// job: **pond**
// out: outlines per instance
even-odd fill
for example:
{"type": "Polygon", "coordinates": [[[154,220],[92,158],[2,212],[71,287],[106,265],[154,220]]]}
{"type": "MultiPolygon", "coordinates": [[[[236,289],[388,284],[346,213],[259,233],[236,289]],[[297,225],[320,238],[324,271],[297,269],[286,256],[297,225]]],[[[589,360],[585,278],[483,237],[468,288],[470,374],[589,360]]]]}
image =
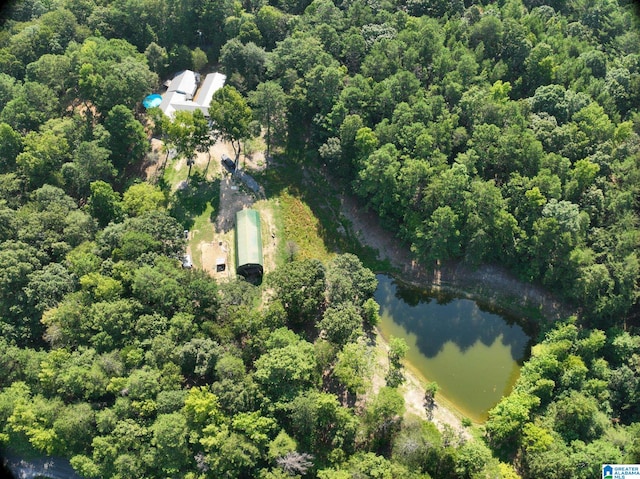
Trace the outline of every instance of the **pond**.
{"type": "Polygon", "coordinates": [[[510,392],[519,375],[520,366],[530,353],[531,339],[513,319],[482,307],[472,300],[437,294],[404,285],[386,275],[377,275],[379,284],[374,297],[381,307],[380,332],[387,342],[391,336],[404,338],[410,348],[406,358],[407,366],[425,381],[434,381],[439,385],[438,396],[443,397],[462,414],[477,422],[486,420],[488,411],[510,392]]]}

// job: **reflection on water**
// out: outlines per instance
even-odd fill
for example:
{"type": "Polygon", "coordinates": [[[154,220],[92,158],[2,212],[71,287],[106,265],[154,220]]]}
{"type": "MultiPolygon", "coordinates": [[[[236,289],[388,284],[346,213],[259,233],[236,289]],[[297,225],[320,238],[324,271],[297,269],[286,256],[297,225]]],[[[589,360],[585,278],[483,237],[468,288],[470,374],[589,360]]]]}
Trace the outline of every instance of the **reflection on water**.
{"type": "Polygon", "coordinates": [[[387,341],[391,335],[404,338],[411,349],[406,357],[410,366],[430,381],[436,381],[440,388],[439,393],[449,400],[465,415],[478,422],[486,419],[488,410],[494,406],[502,396],[509,393],[519,374],[520,365],[529,353],[530,339],[520,326],[509,319],[493,312],[481,309],[474,301],[446,296],[435,296],[419,289],[403,287],[386,275],[377,275],[379,285],[374,297],[381,307],[380,331],[387,341]]]}

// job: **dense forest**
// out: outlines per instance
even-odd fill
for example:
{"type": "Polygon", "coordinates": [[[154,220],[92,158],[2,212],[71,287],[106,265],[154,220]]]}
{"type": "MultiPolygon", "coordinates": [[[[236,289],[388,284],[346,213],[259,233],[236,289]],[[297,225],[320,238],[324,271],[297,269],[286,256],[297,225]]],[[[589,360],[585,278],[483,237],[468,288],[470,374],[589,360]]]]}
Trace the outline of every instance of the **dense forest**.
{"type": "Polygon", "coordinates": [[[640,337],[637,333],[640,265],[637,195],[640,184],[640,23],[632,2],[625,0],[453,0],[20,0],[3,10],[0,48],[0,444],[22,453],[65,456],[83,477],[292,478],[597,478],[602,463],[640,463],[640,337]],[[340,251],[329,261],[291,258],[269,273],[259,288],[242,280],[218,283],[202,271],[181,268],[185,227],[173,191],[138,179],[151,134],[161,135],[185,156],[206,144],[202,117],[185,115],[172,122],[142,108],[141,100],[179,70],[223,70],[228,82],[211,113],[224,139],[239,144],[262,127],[268,151],[288,168],[318,169],[361,199],[425,266],[460,260],[470,267],[499,262],[520,279],[552,290],[580,313],[544,329],[512,393],[501,401],[469,442],[426,421],[404,417],[401,361],[406,351],[401,341],[391,342],[385,386],[372,393],[372,331],[377,321],[376,278],[355,255],[340,251]],[[239,124],[221,126],[239,111],[239,124]]]}

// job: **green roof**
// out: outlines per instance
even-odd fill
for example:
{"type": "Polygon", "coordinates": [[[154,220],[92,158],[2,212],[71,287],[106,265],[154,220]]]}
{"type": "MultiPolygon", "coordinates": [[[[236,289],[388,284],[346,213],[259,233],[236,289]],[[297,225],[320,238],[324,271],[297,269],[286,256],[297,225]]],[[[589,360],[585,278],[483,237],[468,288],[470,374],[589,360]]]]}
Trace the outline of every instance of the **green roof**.
{"type": "Polygon", "coordinates": [[[257,273],[262,274],[263,266],[263,258],[260,215],[258,211],[251,209],[244,209],[236,213],[236,265],[238,274],[244,275],[257,273]]]}

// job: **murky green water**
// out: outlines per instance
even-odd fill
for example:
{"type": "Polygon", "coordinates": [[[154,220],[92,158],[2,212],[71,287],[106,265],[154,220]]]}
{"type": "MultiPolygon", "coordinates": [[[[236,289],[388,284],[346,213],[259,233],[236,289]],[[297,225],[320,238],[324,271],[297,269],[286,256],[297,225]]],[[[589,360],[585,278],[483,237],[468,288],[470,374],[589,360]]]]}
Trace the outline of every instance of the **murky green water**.
{"type": "Polygon", "coordinates": [[[435,297],[424,291],[402,286],[386,275],[377,275],[379,285],[374,297],[381,307],[381,321],[378,327],[386,341],[391,335],[404,338],[410,348],[406,359],[410,367],[427,381],[436,381],[439,386],[438,394],[443,396],[464,415],[478,422],[484,421],[489,410],[505,395],[509,393],[519,375],[520,365],[530,352],[530,339],[520,326],[507,318],[493,312],[483,310],[472,300],[455,298],[435,297]]]}

